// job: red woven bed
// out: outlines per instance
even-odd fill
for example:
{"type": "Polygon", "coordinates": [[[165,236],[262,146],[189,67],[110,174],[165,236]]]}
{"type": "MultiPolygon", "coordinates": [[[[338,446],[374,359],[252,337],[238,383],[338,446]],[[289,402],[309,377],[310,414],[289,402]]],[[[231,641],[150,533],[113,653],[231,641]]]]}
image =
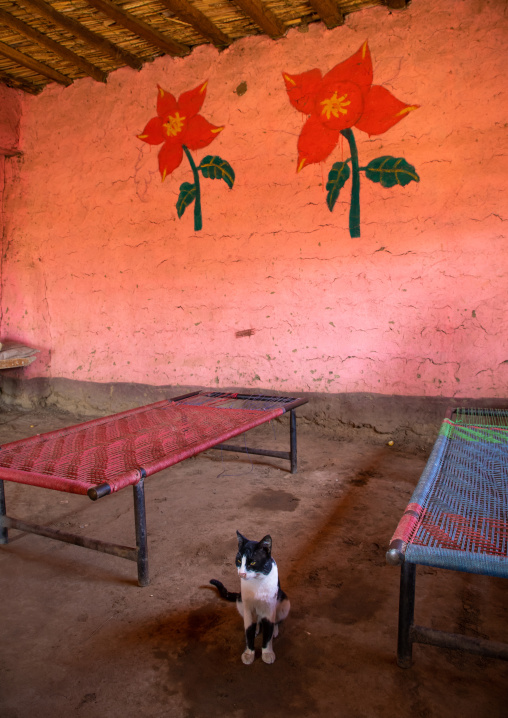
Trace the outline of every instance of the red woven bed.
{"type": "Polygon", "coordinates": [[[23,483],[79,494],[86,494],[91,487],[108,482],[113,492],[138,482],[143,474],[149,476],[284,413],[281,407],[264,412],[241,409],[224,410],[216,407],[183,405],[169,401],[163,401],[145,407],[4,445],[0,453],[0,478],[23,483]]]}
{"type": "MultiPolygon", "coordinates": [[[[0,543],[7,543],[7,528],[17,528],[119,555],[139,562],[139,543],[146,543],[144,520],[143,479],[196,454],[217,446],[225,450],[244,451],[290,459],[292,472],[296,471],[296,428],[293,409],[307,401],[298,398],[261,396],[216,392],[197,392],[170,400],[166,400],[74,426],[6,444],[0,451],[0,543]],[[93,500],[131,485],[135,488],[136,529],[138,549],[125,549],[120,555],[117,546],[84,539],[43,527],[27,524],[6,516],[3,480],[11,481],[78,494],[87,494],[93,500]],[[291,414],[291,452],[277,452],[228,446],[223,442],[287,412],[291,414]]],[[[139,582],[146,586],[147,576],[139,582]]]]}

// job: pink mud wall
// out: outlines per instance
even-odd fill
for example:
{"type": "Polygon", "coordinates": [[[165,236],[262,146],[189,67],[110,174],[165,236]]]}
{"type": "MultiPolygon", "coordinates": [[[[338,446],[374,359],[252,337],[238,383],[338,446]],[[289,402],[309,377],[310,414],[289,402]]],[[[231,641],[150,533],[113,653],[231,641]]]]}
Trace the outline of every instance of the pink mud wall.
{"type": "Polygon", "coordinates": [[[62,377],[89,381],[184,385],[261,387],[287,391],[370,392],[405,395],[505,397],[508,377],[507,115],[506,79],[508,24],[505,4],[492,0],[416,0],[406,11],[390,13],[384,6],[348,16],[346,25],[329,32],[320,23],[275,42],[263,37],[241,40],[222,53],[210,46],[199,47],[185,59],[160,58],[138,73],[126,68],[113,73],[105,86],[84,78],[66,89],[51,85],[38,97],[24,96],[21,134],[22,158],[8,160],[2,278],[2,334],[41,348],[41,354],[23,376],[62,377]],[[339,145],[323,166],[314,164],[296,174],[297,141],[304,117],[289,104],[281,72],[298,73],[318,66],[324,73],[357,50],[368,39],[374,66],[374,83],[384,85],[401,101],[422,106],[383,135],[371,138],[355,130],[361,165],[382,154],[403,157],[416,167],[421,183],[388,189],[361,179],[361,239],[350,239],[348,228],[349,189],[342,194],[332,214],[326,206],[325,180],[332,163],[344,158],[339,145]],[[180,184],[193,179],[186,159],[162,184],[157,169],[157,149],[135,139],[155,112],[156,84],[177,95],[208,80],[207,96],[201,112],[213,124],[226,126],[211,146],[193,154],[198,161],[207,154],[218,154],[229,162],[237,174],[233,191],[222,181],[202,179],[203,231],[194,232],[192,208],[178,220],[175,207],[180,184]],[[243,330],[254,330],[251,336],[236,337],[243,330]]]}
{"type": "Polygon", "coordinates": [[[10,155],[16,152],[19,140],[19,127],[21,116],[21,92],[8,88],[0,83],[0,156],[10,155]]]}
{"type": "MultiPolygon", "coordinates": [[[[2,265],[6,239],[4,232],[5,223],[4,218],[5,170],[6,157],[11,157],[17,153],[19,141],[19,128],[21,116],[21,93],[7,87],[0,83],[0,241],[2,248],[0,255],[0,283],[2,276],[2,265]]],[[[2,317],[1,296],[0,299],[0,333],[2,326],[2,317]]]]}

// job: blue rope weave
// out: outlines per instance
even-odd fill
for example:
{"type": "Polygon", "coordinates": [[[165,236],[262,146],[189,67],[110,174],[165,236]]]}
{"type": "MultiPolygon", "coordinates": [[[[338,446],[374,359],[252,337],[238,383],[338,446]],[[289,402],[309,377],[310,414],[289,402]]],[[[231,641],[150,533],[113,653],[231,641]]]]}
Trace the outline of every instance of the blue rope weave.
{"type": "Polygon", "coordinates": [[[508,412],[496,410],[457,410],[455,421],[444,421],[430,458],[411,500],[412,505],[420,505],[419,518],[408,541],[405,558],[412,563],[490,575],[508,577],[508,412]]]}

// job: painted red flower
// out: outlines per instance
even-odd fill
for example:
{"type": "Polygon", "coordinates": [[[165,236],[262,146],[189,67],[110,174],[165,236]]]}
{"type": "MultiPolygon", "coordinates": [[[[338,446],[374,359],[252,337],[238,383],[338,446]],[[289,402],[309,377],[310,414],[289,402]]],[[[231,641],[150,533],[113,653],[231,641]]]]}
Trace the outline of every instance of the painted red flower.
{"type": "Polygon", "coordinates": [[[207,81],[192,90],[182,93],[178,100],[170,93],[158,86],[157,107],[157,116],[150,120],[138,138],[148,144],[155,145],[163,144],[158,156],[160,173],[163,180],[180,165],[182,161],[184,148],[195,150],[208,146],[224,128],[215,126],[208,122],[199,112],[205,100],[207,81]]]}
{"type": "Polygon", "coordinates": [[[368,44],[366,41],[361,48],[348,59],[338,64],[323,77],[319,69],[313,69],[298,75],[282,74],[291,104],[298,110],[308,116],[298,141],[298,172],[306,165],[323,161],[328,157],[335,147],[342,132],[354,126],[370,135],[384,133],[418,106],[405,104],[393,96],[390,91],[380,85],[372,85],[373,75],[372,62],[368,44]]]}

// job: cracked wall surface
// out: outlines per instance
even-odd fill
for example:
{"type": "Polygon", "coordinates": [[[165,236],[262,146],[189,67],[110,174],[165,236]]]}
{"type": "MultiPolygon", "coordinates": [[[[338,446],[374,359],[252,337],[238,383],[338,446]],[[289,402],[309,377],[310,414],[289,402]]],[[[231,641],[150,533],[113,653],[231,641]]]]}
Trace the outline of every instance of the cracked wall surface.
{"type": "Polygon", "coordinates": [[[221,53],[211,46],[198,47],[186,58],[161,57],[138,72],[126,68],[111,74],[105,86],[86,78],[65,89],[51,85],[39,96],[22,98],[21,155],[6,160],[2,285],[2,335],[40,348],[38,358],[22,376],[161,385],[194,385],[337,393],[364,392],[419,396],[506,397],[508,370],[506,157],[508,153],[506,79],[508,22],[506,5],[495,0],[464,0],[443,4],[434,0],[420,0],[401,13],[380,7],[348,16],[345,25],[330,31],[318,23],[275,42],[265,37],[243,39],[221,53]],[[289,104],[281,71],[295,74],[318,66],[324,73],[356,51],[368,39],[376,82],[399,98],[421,107],[381,136],[355,133],[362,165],[381,155],[404,157],[416,168],[421,182],[388,189],[361,179],[361,238],[351,239],[348,229],[349,193],[341,194],[333,212],[326,207],[326,177],[332,163],[347,157],[347,145],[339,144],[324,166],[310,165],[297,174],[297,140],[305,118],[289,104]],[[237,173],[232,191],[221,181],[202,180],[203,229],[195,233],[190,209],[178,220],[175,207],[180,185],[192,179],[186,159],[162,184],[157,167],[157,148],[142,143],[135,137],[155,114],[156,84],[177,95],[209,80],[202,114],[213,124],[226,126],[211,146],[194,153],[197,160],[211,153],[227,159],[237,173]]]}
{"type": "Polygon", "coordinates": [[[21,116],[21,95],[19,92],[0,84],[0,156],[8,156],[16,152],[18,148],[19,138],[19,128],[21,116]]]}

